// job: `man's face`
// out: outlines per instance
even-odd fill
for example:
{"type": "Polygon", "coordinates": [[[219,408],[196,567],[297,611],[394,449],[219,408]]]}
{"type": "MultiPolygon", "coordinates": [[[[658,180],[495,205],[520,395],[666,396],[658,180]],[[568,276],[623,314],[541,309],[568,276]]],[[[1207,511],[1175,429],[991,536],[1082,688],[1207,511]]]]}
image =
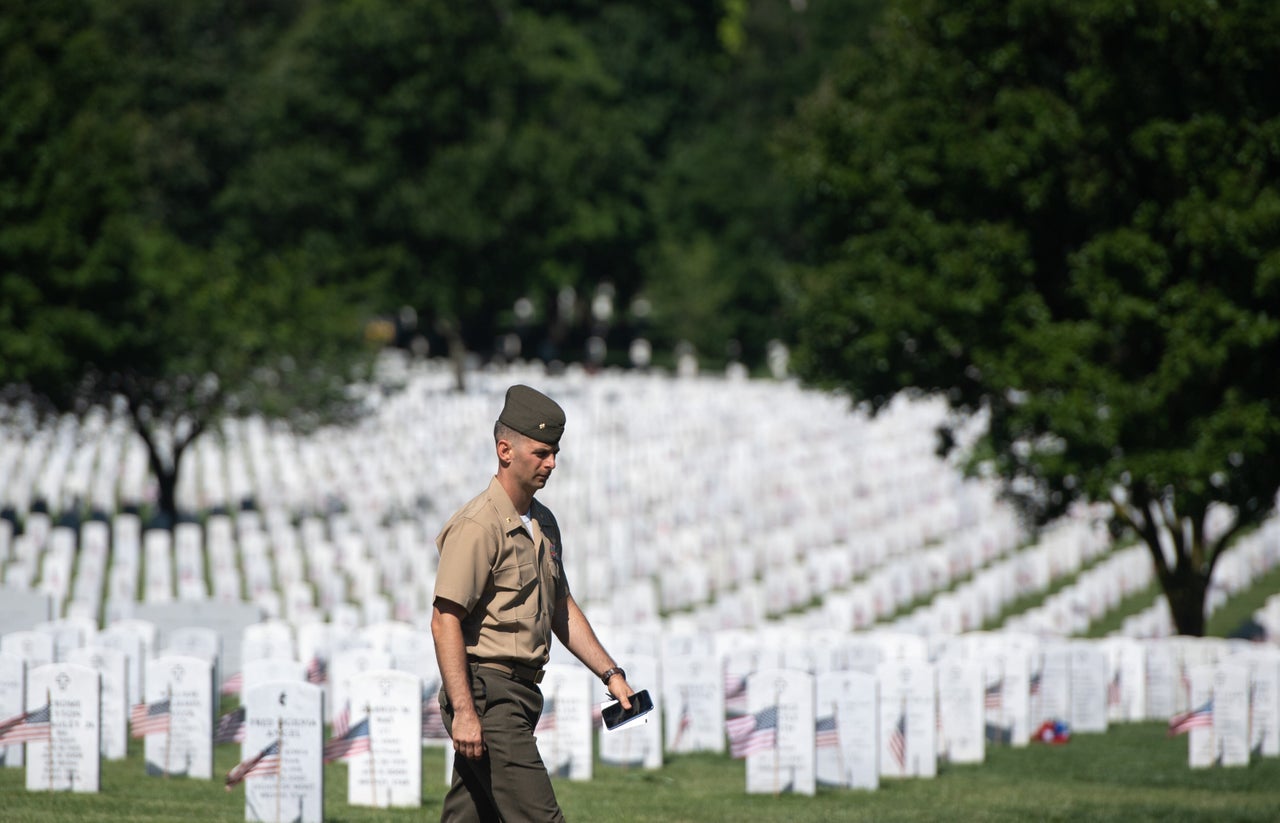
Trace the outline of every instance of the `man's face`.
{"type": "Polygon", "coordinates": [[[516,436],[511,444],[511,471],[524,488],[535,491],[544,487],[551,473],[556,468],[556,457],[559,447],[521,436],[516,436]]]}

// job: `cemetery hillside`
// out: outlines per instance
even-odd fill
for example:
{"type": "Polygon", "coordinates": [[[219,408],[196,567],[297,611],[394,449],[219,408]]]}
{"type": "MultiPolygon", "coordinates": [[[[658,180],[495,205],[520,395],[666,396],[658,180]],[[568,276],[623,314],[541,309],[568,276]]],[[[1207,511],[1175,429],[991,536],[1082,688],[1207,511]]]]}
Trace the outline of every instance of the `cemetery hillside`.
{"type": "Polygon", "coordinates": [[[0,701],[0,823],[239,821],[326,823],[439,819],[456,768],[449,731],[466,644],[432,638],[437,578],[480,577],[588,659],[611,656],[653,710],[613,729],[600,676],[556,639],[544,668],[502,675],[544,702],[522,719],[568,819],[579,821],[1273,821],[1280,806],[1280,137],[1280,4],[1258,0],[968,0],[492,0],[472,4],[433,0],[14,0],[0,7],[0,701]],[[495,477],[495,424],[513,384],[543,391],[566,415],[553,473],[535,499],[556,514],[505,536],[550,561],[462,573],[436,542],[448,520],[495,477]],[[583,638],[567,604],[580,605],[607,652],[583,638]],[[549,580],[573,595],[535,613],[549,580]]]}
{"type": "Polygon", "coordinates": [[[777,820],[930,819],[959,792],[971,815],[1023,820],[1035,806],[1008,796],[1021,783],[1037,785],[1062,808],[1101,819],[1210,818],[1229,807],[1237,819],[1266,819],[1280,796],[1280,652],[1272,642],[1226,638],[1247,619],[1266,638],[1280,634],[1280,521],[1269,520],[1222,560],[1210,598],[1210,626],[1222,615],[1220,637],[1178,637],[1143,546],[1111,537],[1103,510],[1080,505],[1038,533],[1025,529],[993,480],[967,476],[932,450],[945,402],[899,400],[874,417],[851,411],[844,400],[785,382],[726,375],[567,371],[551,378],[539,364],[474,371],[460,394],[449,363],[389,354],[362,392],[373,409],[361,424],[300,435],[253,417],[196,441],[176,496],[186,516],[171,530],[143,519],[155,498],[144,447],[119,413],[44,423],[14,415],[3,430],[5,580],[0,641],[4,711],[24,737],[4,749],[4,808],[24,809],[22,819],[175,820],[183,803],[209,805],[211,819],[398,820],[439,808],[452,755],[436,703],[440,680],[427,625],[436,557],[431,541],[444,519],[492,469],[488,427],[510,382],[537,382],[560,399],[570,420],[554,482],[542,493],[565,527],[563,559],[578,598],[635,683],[650,690],[658,707],[646,722],[602,732],[599,682],[557,644],[541,687],[546,699],[537,742],[569,813],[578,818],[715,820],[746,814],[777,820]]]}

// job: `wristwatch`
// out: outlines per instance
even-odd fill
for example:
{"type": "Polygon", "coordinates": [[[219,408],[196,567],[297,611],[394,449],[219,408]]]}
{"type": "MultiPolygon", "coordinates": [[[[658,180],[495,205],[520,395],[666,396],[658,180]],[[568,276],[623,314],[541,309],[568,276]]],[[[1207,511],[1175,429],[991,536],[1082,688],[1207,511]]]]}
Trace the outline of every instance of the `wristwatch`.
{"type": "Polygon", "coordinates": [[[601,679],[604,685],[607,687],[612,677],[616,675],[621,675],[625,678],[626,677],[625,672],[621,667],[615,666],[608,669],[601,675],[601,679]]]}

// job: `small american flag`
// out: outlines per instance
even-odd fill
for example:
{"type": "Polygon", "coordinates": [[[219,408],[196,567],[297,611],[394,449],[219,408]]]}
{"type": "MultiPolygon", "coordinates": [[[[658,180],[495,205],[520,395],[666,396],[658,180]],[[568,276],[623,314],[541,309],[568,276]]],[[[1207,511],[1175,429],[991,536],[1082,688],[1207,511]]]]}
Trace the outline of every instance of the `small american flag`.
{"type": "Polygon", "coordinates": [[[325,743],[323,761],[327,763],[347,758],[370,750],[369,721],[367,717],[351,727],[343,736],[333,738],[325,743]]]}
{"type": "Polygon", "coordinates": [[[724,698],[726,711],[733,713],[745,713],[747,696],[747,678],[745,674],[735,673],[726,668],[724,672],[723,683],[724,698]]]}
{"type": "Polygon", "coordinates": [[[422,740],[441,740],[448,739],[449,735],[444,725],[438,698],[438,689],[423,692],[422,709],[422,740]]]}
{"type": "Polygon", "coordinates": [[[1194,728],[1211,727],[1213,723],[1213,700],[1209,699],[1206,703],[1190,711],[1176,715],[1170,719],[1167,735],[1171,737],[1188,732],[1194,728]]]}
{"type": "Polygon", "coordinates": [[[535,733],[544,733],[554,731],[557,726],[557,719],[556,702],[554,698],[549,698],[545,700],[542,712],[537,722],[535,729],[535,733]]]}
{"type": "Polygon", "coordinates": [[[276,740],[251,757],[242,761],[229,772],[226,777],[226,788],[229,790],[249,776],[263,776],[280,773],[280,740],[276,740]]]}
{"type": "Polygon", "coordinates": [[[743,758],[757,751],[773,748],[776,744],[777,732],[778,710],[776,704],[754,713],[731,718],[726,723],[726,730],[730,743],[730,755],[735,758],[743,758]]]}
{"type": "Polygon", "coordinates": [[[1121,674],[1118,669],[1114,676],[1108,683],[1107,696],[1107,700],[1108,706],[1119,706],[1122,701],[1122,689],[1121,674]]]}
{"type": "Polygon", "coordinates": [[[839,746],[839,735],[836,715],[831,715],[817,718],[815,726],[815,748],[833,748],[839,746]]]}
{"type": "Polygon", "coordinates": [[[220,743],[243,742],[245,734],[245,707],[241,706],[223,715],[218,721],[213,740],[215,744],[220,743]]]}
{"type": "Polygon", "coordinates": [[[332,731],[333,737],[338,738],[345,736],[349,730],[350,726],[350,702],[345,703],[340,711],[336,713],[332,721],[332,731]]]}
{"type": "Polygon", "coordinates": [[[51,712],[50,705],[46,704],[40,708],[14,716],[0,723],[0,745],[8,745],[40,740],[49,740],[51,733],[51,712]]]}
{"type": "Polygon", "coordinates": [[[676,732],[674,739],[671,745],[671,750],[680,751],[680,744],[685,733],[693,725],[693,718],[689,708],[688,700],[682,702],[681,710],[678,720],[676,732]]]}
{"type": "Polygon", "coordinates": [[[998,710],[1002,708],[1003,696],[1003,681],[997,681],[985,687],[984,694],[984,705],[987,710],[998,710]]]}
{"type": "Polygon", "coordinates": [[[907,718],[904,710],[892,730],[889,740],[889,747],[890,753],[899,768],[900,773],[905,774],[906,770],[906,736],[907,718]]]}
{"type": "Polygon", "coordinates": [[[130,715],[131,735],[136,738],[143,737],[151,734],[168,733],[170,725],[170,699],[166,698],[155,703],[143,703],[132,706],[130,715]]]}
{"type": "Polygon", "coordinates": [[[308,682],[316,685],[321,685],[325,683],[327,679],[327,667],[325,661],[317,655],[314,655],[307,664],[306,673],[306,678],[308,682]]]}
{"type": "Polygon", "coordinates": [[[243,689],[243,673],[237,672],[226,679],[221,686],[220,693],[224,695],[231,695],[240,694],[243,689]]]}

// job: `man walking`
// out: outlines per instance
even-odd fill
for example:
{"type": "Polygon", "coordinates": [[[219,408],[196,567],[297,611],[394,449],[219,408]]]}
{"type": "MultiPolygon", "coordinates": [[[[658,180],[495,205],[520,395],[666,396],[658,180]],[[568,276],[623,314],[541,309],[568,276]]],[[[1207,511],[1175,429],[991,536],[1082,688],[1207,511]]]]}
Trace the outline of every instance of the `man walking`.
{"type": "Polygon", "coordinates": [[[457,754],[452,784],[443,803],[442,821],[562,821],[563,817],[532,733],[544,703],[538,684],[549,656],[552,633],[601,680],[626,709],[632,691],[624,673],[603,647],[570,592],[564,569],[560,530],[550,510],[534,498],[553,472],[565,423],[565,413],[555,401],[526,385],[510,386],[493,432],[498,468],[487,489],[455,512],[436,539],[440,556],[431,626],[443,685],[440,698],[443,716],[457,754]]]}

